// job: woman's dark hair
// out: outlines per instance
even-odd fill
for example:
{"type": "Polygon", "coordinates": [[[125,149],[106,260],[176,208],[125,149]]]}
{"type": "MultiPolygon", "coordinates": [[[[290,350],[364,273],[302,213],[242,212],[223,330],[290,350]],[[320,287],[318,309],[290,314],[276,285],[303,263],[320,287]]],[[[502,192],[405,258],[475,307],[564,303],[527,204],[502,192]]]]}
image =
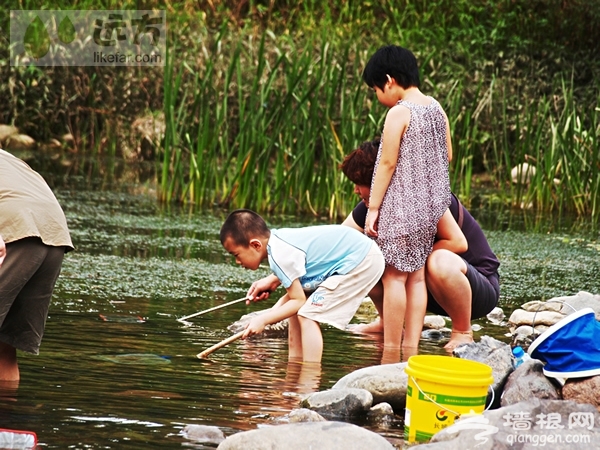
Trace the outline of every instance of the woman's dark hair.
{"type": "Polygon", "coordinates": [[[344,174],[355,184],[370,187],[373,175],[374,168],[380,143],[380,137],[373,140],[364,142],[356,149],[346,156],[340,167],[344,174]]]}

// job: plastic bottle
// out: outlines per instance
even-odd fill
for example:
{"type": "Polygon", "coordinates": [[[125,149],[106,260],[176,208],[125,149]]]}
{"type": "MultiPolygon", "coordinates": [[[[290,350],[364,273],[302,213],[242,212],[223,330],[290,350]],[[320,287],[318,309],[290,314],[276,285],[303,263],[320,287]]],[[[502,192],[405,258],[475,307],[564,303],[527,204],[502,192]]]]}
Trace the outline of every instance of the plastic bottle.
{"type": "Polygon", "coordinates": [[[530,355],[528,353],[524,352],[523,348],[520,346],[515,346],[512,351],[515,358],[515,362],[514,364],[515,368],[519,367],[522,363],[526,361],[531,359],[530,355]]]}

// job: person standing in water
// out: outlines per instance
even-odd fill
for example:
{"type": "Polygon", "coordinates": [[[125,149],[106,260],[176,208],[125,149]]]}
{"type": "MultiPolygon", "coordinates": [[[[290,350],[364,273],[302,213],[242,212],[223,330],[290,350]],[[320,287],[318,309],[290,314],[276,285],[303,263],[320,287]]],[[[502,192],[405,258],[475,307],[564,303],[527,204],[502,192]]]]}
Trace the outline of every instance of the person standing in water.
{"type": "Polygon", "coordinates": [[[390,45],[378,49],[368,62],[363,72],[363,79],[375,92],[380,103],[389,108],[384,125],[383,133],[374,171],[364,232],[375,239],[385,257],[386,267],[382,280],[384,291],[383,298],[384,348],[417,348],[420,338],[427,300],[424,270],[425,263],[432,250],[438,222],[450,204],[449,161],[451,154],[450,128],[447,116],[437,101],[421,92],[417,61],[412,52],[400,46],[390,45]]]}

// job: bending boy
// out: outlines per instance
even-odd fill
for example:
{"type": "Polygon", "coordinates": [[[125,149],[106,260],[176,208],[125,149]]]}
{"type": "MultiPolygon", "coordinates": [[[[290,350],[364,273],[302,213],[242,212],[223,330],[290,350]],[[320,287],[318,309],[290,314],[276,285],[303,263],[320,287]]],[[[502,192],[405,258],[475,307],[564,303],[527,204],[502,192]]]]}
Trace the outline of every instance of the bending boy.
{"type": "Polygon", "coordinates": [[[241,209],[232,212],[225,221],[220,232],[221,242],[226,250],[235,257],[236,263],[255,271],[264,259],[268,261],[273,274],[253,283],[247,295],[256,301],[264,298],[281,284],[288,291],[273,307],[252,319],[248,325],[242,338],[262,332],[266,325],[275,323],[287,318],[289,323],[288,338],[290,360],[302,360],[306,362],[321,362],[323,343],[319,323],[325,323],[340,329],[345,329],[363,300],[383,274],[385,264],[382,253],[374,242],[356,230],[340,225],[327,225],[296,228],[269,229],[261,216],[251,210],[241,209]]]}

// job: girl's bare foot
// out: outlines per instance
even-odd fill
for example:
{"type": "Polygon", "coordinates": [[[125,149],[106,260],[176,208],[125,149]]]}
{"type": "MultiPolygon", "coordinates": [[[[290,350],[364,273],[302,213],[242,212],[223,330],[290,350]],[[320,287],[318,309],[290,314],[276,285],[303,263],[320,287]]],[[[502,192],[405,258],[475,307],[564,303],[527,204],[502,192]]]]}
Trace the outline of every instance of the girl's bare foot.
{"type": "Polygon", "coordinates": [[[443,347],[448,351],[453,351],[457,347],[462,344],[466,344],[474,342],[473,338],[473,334],[472,330],[464,331],[452,330],[450,341],[443,347]]]}

